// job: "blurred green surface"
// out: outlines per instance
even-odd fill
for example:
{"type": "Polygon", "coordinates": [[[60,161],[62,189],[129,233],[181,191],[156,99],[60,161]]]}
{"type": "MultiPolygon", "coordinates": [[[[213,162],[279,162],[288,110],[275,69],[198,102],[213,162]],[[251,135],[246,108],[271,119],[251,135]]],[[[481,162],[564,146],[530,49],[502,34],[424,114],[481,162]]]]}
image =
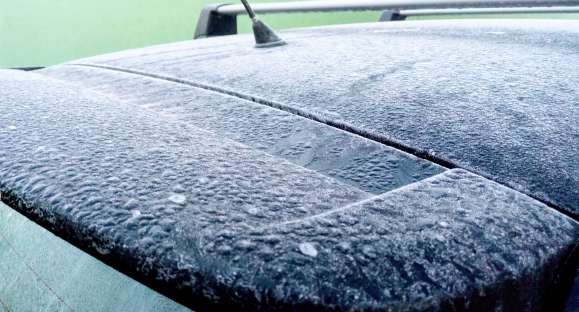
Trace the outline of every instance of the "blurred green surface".
{"type": "MultiPolygon", "coordinates": [[[[99,0],[0,0],[0,68],[26,66],[44,66],[58,63],[73,59],[126,49],[176,41],[189,40],[193,35],[198,14],[206,4],[219,1],[203,0],[99,0]]],[[[354,13],[342,12],[319,14],[287,14],[262,16],[264,20],[278,29],[319,25],[376,21],[380,12],[363,12],[354,13]]],[[[579,18],[578,14],[556,15],[522,15],[517,17],[530,18],[542,17],[551,18],[579,18]]],[[[240,30],[245,32],[249,29],[247,20],[243,16],[240,20],[240,30]]],[[[472,16],[456,16],[452,18],[472,18],[472,16]]],[[[253,3],[265,2],[269,0],[252,0],[253,3]]]]}
{"type": "Polygon", "coordinates": [[[0,202],[0,311],[112,311],[139,312],[185,312],[190,310],[120,273],[35,224],[9,207],[0,202]]]}
{"type": "MultiPolygon", "coordinates": [[[[68,60],[131,48],[191,39],[194,33],[197,18],[201,10],[206,4],[220,2],[205,0],[113,0],[0,0],[0,68],[23,66],[41,66],[59,63],[68,60]]],[[[376,20],[379,15],[378,11],[369,13],[313,14],[299,15],[270,15],[263,18],[279,28],[376,20]]],[[[240,30],[245,32],[249,29],[243,17],[240,17],[240,30]]],[[[268,1],[251,0],[254,3],[268,1]]]]}

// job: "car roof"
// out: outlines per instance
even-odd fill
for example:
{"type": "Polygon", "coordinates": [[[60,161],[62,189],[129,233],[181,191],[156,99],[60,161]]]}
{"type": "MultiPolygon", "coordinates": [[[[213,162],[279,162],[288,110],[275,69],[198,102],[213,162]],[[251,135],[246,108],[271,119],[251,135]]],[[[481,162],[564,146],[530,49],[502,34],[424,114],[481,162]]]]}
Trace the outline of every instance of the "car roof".
{"type": "Polygon", "coordinates": [[[412,22],[311,29],[283,33],[288,46],[264,50],[254,50],[248,36],[200,40],[82,60],[32,73],[1,71],[0,185],[3,201],[118,268],[195,309],[209,305],[251,310],[275,308],[440,310],[483,303],[496,307],[532,302],[536,307],[556,304],[558,295],[545,290],[562,287],[552,274],[570,275],[574,268],[567,260],[577,241],[579,224],[546,204],[574,216],[577,190],[561,181],[573,182],[577,161],[568,144],[574,138],[576,106],[573,63],[576,29],[573,23],[505,22],[412,22]]]}
{"type": "Polygon", "coordinates": [[[579,161],[576,151],[579,114],[577,83],[579,73],[576,69],[579,23],[575,21],[533,21],[469,21],[378,23],[362,25],[319,28],[286,33],[285,38],[292,44],[274,49],[257,50],[237,37],[188,43],[159,50],[145,49],[86,60],[81,63],[190,81],[247,97],[255,97],[274,106],[284,105],[287,110],[298,110],[309,117],[404,150],[448,166],[465,168],[515,189],[576,216],[579,209],[579,161]]]}

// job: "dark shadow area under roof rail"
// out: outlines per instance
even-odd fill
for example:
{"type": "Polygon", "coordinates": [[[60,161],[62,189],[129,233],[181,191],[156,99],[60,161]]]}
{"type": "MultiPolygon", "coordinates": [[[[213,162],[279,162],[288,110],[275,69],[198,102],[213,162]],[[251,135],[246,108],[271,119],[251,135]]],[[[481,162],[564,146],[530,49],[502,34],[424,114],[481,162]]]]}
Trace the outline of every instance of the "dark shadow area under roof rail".
{"type": "Polygon", "coordinates": [[[46,67],[40,66],[34,66],[30,67],[21,67],[9,68],[13,70],[28,71],[32,71],[39,70],[44,68],[46,67]]]}

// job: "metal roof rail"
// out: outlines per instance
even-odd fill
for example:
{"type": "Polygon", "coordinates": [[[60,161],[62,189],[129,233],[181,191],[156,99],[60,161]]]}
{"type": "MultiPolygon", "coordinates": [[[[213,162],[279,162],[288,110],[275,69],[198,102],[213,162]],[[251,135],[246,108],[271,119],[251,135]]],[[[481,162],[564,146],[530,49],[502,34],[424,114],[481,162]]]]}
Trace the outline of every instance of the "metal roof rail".
{"type": "MultiPolygon", "coordinates": [[[[407,16],[428,15],[502,13],[560,13],[579,12],[579,0],[346,0],[342,1],[302,1],[292,2],[258,3],[253,5],[253,11],[258,14],[320,12],[353,11],[386,11],[381,20],[402,20],[407,16]]],[[[247,14],[245,6],[236,4],[213,4],[204,8],[199,19],[194,37],[195,39],[199,38],[237,34],[237,15],[247,14]]]]}
{"type": "Polygon", "coordinates": [[[543,7],[521,8],[484,8],[462,9],[430,9],[404,10],[397,12],[402,16],[406,17],[417,16],[455,15],[490,14],[523,14],[546,13],[579,13],[579,6],[564,7],[559,6],[555,7],[543,7]]]}

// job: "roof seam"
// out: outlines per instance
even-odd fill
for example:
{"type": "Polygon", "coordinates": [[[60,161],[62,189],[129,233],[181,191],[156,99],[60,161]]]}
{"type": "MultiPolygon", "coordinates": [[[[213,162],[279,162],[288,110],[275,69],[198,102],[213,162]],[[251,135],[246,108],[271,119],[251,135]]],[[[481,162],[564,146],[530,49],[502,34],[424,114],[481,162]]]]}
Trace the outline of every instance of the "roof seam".
{"type": "Polygon", "coordinates": [[[413,147],[391,137],[369,131],[365,129],[357,127],[344,121],[333,120],[320,114],[311,112],[282,103],[275,101],[209,84],[168,76],[144,72],[136,70],[114,66],[89,63],[66,63],[65,66],[75,66],[101,69],[127,73],[171,82],[189,86],[225,95],[232,96],[237,98],[273,108],[323,124],[367,139],[399,150],[449,169],[453,169],[460,168],[481,176],[499,184],[524,194],[573,219],[579,222],[579,216],[547,200],[534,195],[529,190],[521,190],[507,185],[482,172],[475,172],[451,161],[446,160],[419,148],[413,147]]]}
{"type": "Polygon", "coordinates": [[[293,114],[343,131],[363,137],[369,140],[377,142],[383,145],[389,146],[410,154],[422,159],[429,161],[450,169],[458,168],[459,166],[451,162],[433,155],[420,149],[409,146],[393,138],[371,132],[357,127],[346,122],[332,120],[321,115],[307,111],[278,102],[247,94],[212,85],[173,77],[149,73],[123,68],[112,66],[96,64],[78,63],[63,64],[65,65],[97,68],[127,73],[186,85],[238,98],[293,114]]]}
{"type": "MultiPolygon", "coordinates": [[[[439,178],[439,177],[449,173],[451,171],[444,171],[442,172],[421,180],[416,181],[412,183],[404,185],[392,190],[379,194],[370,197],[365,199],[332,209],[315,214],[299,218],[265,225],[254,228],[254,230],[265,230],[271,228],[288,225],[301,223],[308,220],[321,218],[341,212],[359,208],[363,209],[363,205],[365,204],[390,195],[396,193],[415,187],[420,184],[439,178]]],[[[458,169],[450,169],[454,171],[458,169]]],[[[518,191],[514,190],[512,191],[516,192],[518,191]]]]}

